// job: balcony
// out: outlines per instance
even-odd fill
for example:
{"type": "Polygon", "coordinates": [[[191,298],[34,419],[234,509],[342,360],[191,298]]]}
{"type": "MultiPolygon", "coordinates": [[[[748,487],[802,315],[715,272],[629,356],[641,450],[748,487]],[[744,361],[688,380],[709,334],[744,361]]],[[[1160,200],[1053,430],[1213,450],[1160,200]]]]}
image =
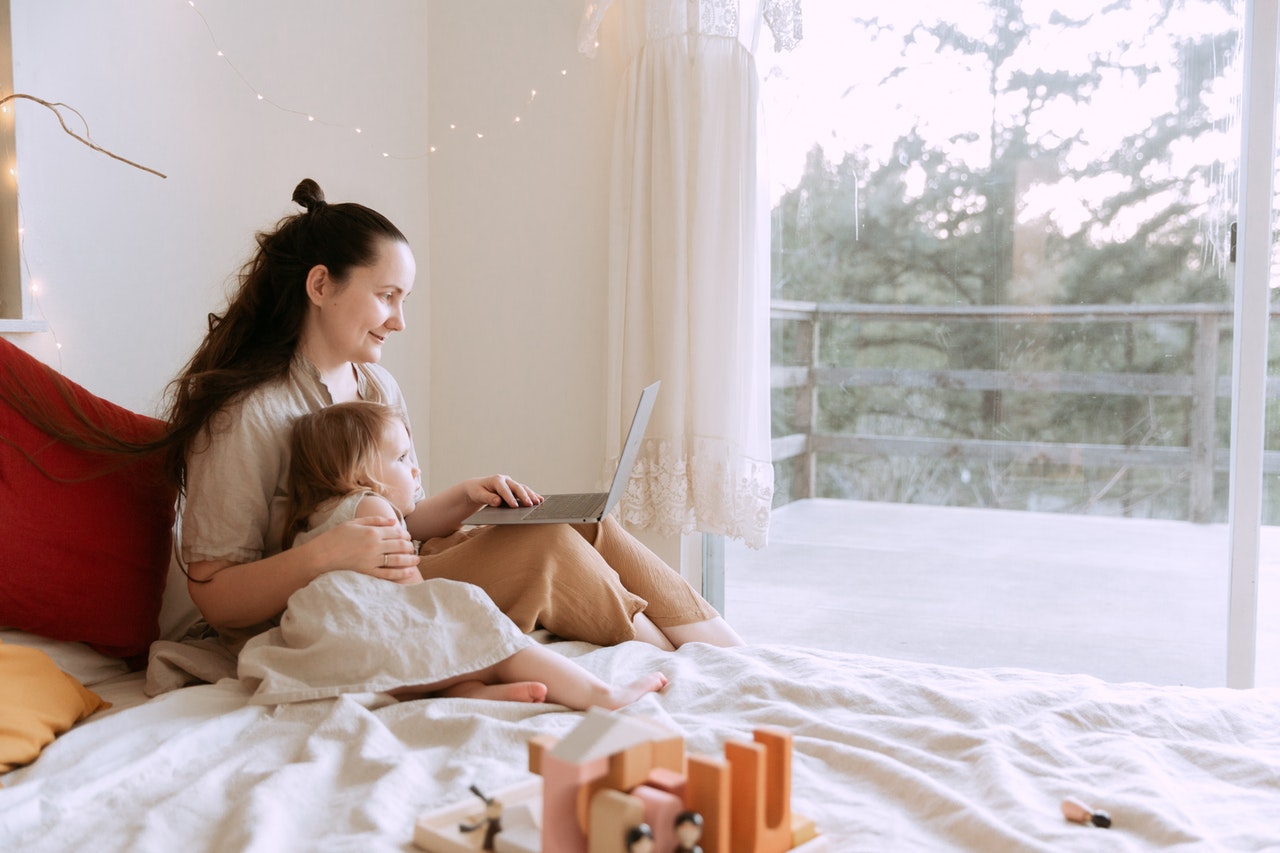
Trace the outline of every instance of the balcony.
{"type": "MultiPolygon", "coordinates": [[[[1210,686],[1225,684],[1228,534],[1223,524],[821,499],[806,499],[775,509],[768,547],[757,551],[729,542],[725,555],[725,616],[748,642],[798,644],[838,651],[970,667],[1020,667],[1055,672],[1084,672],[1108,680],[1210,686]]],[[[1256,686],[1280,687],[1280,527],[1262,527],[1256,686]]]]}
{"type": "MultiPolygon", "coordinates": [[[[1111,680],[1206,686],[1225,684],[1228,544],[1225,503],[1230,376],[1220,374],[1230,336],[1230,307],[1207,304],[1156,306],[884,306],[774,302],[775,391],[795,395],[781,436],[775,412],[774,461],[782,472],[768,547],[758,553],[732,543],[726,549],[725,612],[748,641],[790,643],[965,666],[1015,666],[1062,672],[1086,672],[1111,680]],[[867,367],[823,363],[822,329],[847,323],[929,324],[934,329],[964,324],[1028,324],[1041,332],[1057,324],[1137,330],[1171,343],[1158,372],[1114,368],[1108,373],[1044,368],[1045,358],[1033,369],[964,369],[887,365],[883,356],[867,367]],[[987,437],[824,429],[823,392],[907,388],[919,394],[1030,395],[1135,401],[1164,419],[1159,429],[1120,429],[1128,443],[1036,440],[1035,435],[987,437]],[[973,505],[832,498],[830,469],[850,458],[942,466],[1018,481],[1018,489],[969,491],[973,505]],[[1036,473],[1052,473],[1040,494],[1036,473]]],[[[1256,684],[1280,686],[1280,527],[1263,526],[1256,684]]],[[[1280,453],[1266,453],[1263,472],[1280,471],[1280,453]]],[[[859,468],[840,474],[856,491],[859,468]]],[[[1268,399],[1280,392],[1276,379],[1268,379],[1268,399]]]]}

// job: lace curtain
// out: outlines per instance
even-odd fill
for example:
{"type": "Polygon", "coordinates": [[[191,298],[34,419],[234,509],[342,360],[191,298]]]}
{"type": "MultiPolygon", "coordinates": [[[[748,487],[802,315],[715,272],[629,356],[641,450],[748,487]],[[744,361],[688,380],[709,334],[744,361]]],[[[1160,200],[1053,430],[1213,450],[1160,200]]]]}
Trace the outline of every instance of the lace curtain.
{"type": "Polygon", "coordinates": [[[588,0],[579,36],[579,50],[594,56],[605,15],[618,15],[620,44],[604,46],[627,58],[615,122],[610,222],[608,427],[610,464],[617,463],[624,423],[642,387],[659,378],[663,383],[640,456],[619,508],[624,523],[667,535],[698,531],[722,534],[758,548],[766,544],[774,485],[770,448],[769,257],[768,187],[757,151],[760,130],[759,82],[753,55],[762,24],[768,25],[779,48],[791,49],[801,37],[800,0],[588,0]]]}

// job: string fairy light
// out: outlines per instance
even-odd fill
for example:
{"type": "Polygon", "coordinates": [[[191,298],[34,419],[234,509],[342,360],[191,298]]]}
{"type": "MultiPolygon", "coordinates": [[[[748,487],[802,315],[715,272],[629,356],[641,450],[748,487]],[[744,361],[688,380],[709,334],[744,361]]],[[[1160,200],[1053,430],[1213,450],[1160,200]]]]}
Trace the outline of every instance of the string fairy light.
{"type": "MultiPolygon", "coordinates": [[[[279,111],[304,118],[307,122],[353,132],[358,135],[364,135],[364,127],[324,120],[314,112],[301,110],[279,103],[271,98],[244,75],[221,46],[211,25],[197,4],[197,0],[181,0],[198,15],[213,47],[215,56],[221,59],[251,93],[255,99],[273,107],[279,111]]],[[[397,153],[384,149],[380,153],[381,158],[389,160],[412,160],[435,154],[443,149],[438,140],[428,139],[428,143],[423,150],[413,153],[397,153]]],[[[488,138],[490,128],[476,127],[470,129],[462,138],[469,138],[479,142],[488,138]]],[[[518,128],[524,124],[524,114],[516,112],[510,122],[510,126],[518,128]]],[[[531,88],[524,107],[532,104],[539,94],[537,88],[531,88]]],[[[567,78],[569,71],[566,67],[558,70],[559,79],[567,78]]],[[[449,131],[459,130],[457,122],[449,122],[448,127],[449,131]]]]}
{"type": "MultiPolygon", "coordinates": [[[[55,114],[64,132],[88,147],[102,154],[163,179],[168,177],[157,170],[128,159],[98,145],[92,140],[87,121],[79,111],[67,104],[49,101],[24,93],[12,93],[0,99],[0,113],[10,114],[9,103],[17,98],[40,104],[55,114]],[[79,133],[69,126],[62,110],[67,110],[78,118],[83,130],[79,133]]],[[[185,0],[188,7],[198,15],[213,47],[214,55],[224,63],[258,101],[279,111],[299,117],[309,123],[348,131],[366,137],[364,125],[352,125],[326,120],[313,111],[303,111],[278,102],[259,89],[239,69],[219,43],[212,27],[195,0],[185,0]]],[[[40,298],[45,285],[31,274],[24,249],[24,230],[20,225],[19,230],[19,257],[26,273],[31,304],[45,320],[59,355],[63,345],[44,313],[40,298]]],[[[389,160],[412,160],[433,155],[443,150],[439,140],[429,139],[423,150],[409,154],[395,154],[388,150],[381,150],[381,158],[389,160]]],[[[476,127],[456,135],[451,132],[459,130],[458,122],[450,122],[448,126],[452,140],[472,139],[477,143],[485,141],[490,134],[490,128],[476,127]]],[[[530,88],[521,112],[514,113],[509,123],[509,127],[520,128],[525,124],[525,116],[540,94],[538,88],[530,88]]],[[[21,197],[16,191],[17,169],[11,166],[8,171],[15,182],[15,190],[21,220],[21,197]]],[[[568,77],[569,69],[561,68],[557,74],[562,80],[568,77]]]]}

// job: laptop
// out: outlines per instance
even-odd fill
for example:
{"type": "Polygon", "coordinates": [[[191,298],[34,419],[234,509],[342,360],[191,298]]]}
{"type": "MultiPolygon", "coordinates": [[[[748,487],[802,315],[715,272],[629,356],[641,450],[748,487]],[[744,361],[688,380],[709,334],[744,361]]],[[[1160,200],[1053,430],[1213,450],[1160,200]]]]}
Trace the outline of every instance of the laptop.
{"type": "Polygon", "coordinates": [[[463,525],[494,524],[580,523],[599,522],[611,511],[621,497],[633,469],[661,381],[656,381],[642,391],[610,488],[607,492],[553,494],[545,496],[541,504],[531,507],[486,506],[462,521],[463,525]]]}

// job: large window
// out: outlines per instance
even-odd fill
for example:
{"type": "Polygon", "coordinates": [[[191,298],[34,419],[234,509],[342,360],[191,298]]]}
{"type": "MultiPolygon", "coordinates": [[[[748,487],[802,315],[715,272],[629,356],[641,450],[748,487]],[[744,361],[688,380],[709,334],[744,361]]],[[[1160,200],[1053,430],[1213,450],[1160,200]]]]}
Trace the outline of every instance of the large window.
{"type": "MultiPolygon", "coordinates": [[[[777,518],[782,524],[831,501],[910,506],[917,550],[945,540],[949,526],[1008,549],[958,550],[934,578],[903,569],[900,585],[850,569],[838,594],[907,602],[893,617],[909,635],[927,621],[950,618],[954,634],[990,630],[989,651],[976,663],[1091,669],[1079,654],[1083,637],[1165,647],[1157,662],[1099,672],[1110,677],[1222,684],[1225,665],[1234,280],[1232,252],[1240,151],[1243,0],[1088,2],[941,0],[872,4],[805,0],[805,39],[794,53],[760,56],[773,186],[774,412],[777,518]],[[971,594],[929,602],[929,590],[949,589],[958,573],[971,594]]],[[[946,660],[946,631],[907,651],[910,656],[946,660]]],[[[1280,524],[1280,492],[1267,491],[1263,524],[1280,524]]],[[[1266,446],[1280,451],[1280,419],[1272,418],[1266,446]]],[[[850,514],[843,542],[864,522],[850,514]]],[[[919,554],[898,563],[924,572],[919,554]]],[[[876,604],[849,613],[872,619],[876,604]]],[[[864,541],[855,565],[877,547],[864,541]]],[[[820,525],[812,544],[826,547],[820,525]]]]}

